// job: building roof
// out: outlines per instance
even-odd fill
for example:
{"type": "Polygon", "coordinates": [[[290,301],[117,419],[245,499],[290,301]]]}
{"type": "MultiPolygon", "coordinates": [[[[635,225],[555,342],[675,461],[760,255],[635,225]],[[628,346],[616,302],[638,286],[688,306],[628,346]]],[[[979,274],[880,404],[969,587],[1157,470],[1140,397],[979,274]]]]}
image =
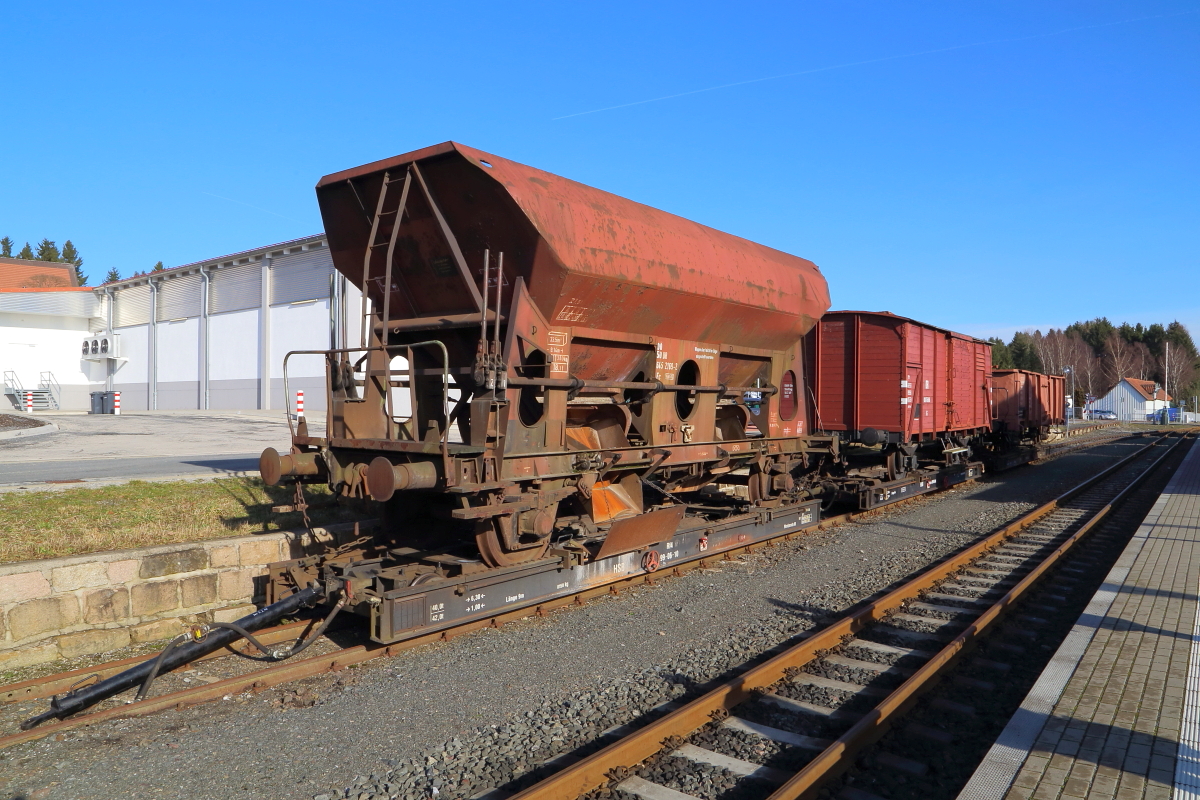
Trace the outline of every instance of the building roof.
{"type": "Polygon", "coordinates": [[[325,238],[324,232],[266,246],[169,268],[156,272],[151,271],[141,272],[126,278],[96,287],[98,293],[111,289],[123,289],[146,283],[152,278],[156,280],[184,275],[205,268],[209,270],[260,261],[266,256],[277,257],[303,250],[324,246],[325,238]]]}
{"type": "Polygon", "coordinates": [[[71,287],[77,286],[74,265],[67,263],[0,257],[0,289],[71,287]]]}
{"type": "Polygon", "coordinates": [[[57,292],[92,292],[94,287],[82,286],[53,286],[49,287],[36,287],[6,288],[0,287],[0,293],[10,294],[13,293],[34,293],[57,292]]]}
{"type": "Polygon", "coordinates": [[[1130,378],[1122,379],[1127,383],[1139,394],[1146,400],[1157,400],[1170,401],[1172,398],[1161,388],[1153,381],[1130,378]]]}

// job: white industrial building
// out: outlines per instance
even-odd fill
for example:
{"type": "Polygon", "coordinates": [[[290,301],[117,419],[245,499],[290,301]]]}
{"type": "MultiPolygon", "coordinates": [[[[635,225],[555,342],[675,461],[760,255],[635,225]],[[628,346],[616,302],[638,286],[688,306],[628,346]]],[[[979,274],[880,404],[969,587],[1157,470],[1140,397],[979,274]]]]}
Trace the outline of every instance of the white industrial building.
{"type": "MultiPolygon", "coordinates": [[[[291,350],[324,350],[341,342],[346,308],[358,308],[358,291],[334,271],[324,235],[317,235],[136,277],[96,288],[0,289],[0,363],[7,403],[17,405],[28,391],[39,390],[39,404],[66,409],[89,409],[91,391],[120,390],[122,410],[169,409],[284,409],[283,357],[291,350]]],[[[304,390],[308,410],[324,410],[324,359],[317,355],[293,357],[288,366],[289,391],[304,390]]]]}
{"type": "Polygon", "coordinates": [[[1091,408],[1095,411],[1114,412],[1119,420],[1130,421],[1134,420],[1143,421],[1153,414],[1169,406],[1170,397],[1160,385],[1152,381],[1130,378],[1123,378],[1105,395],[1095,400],[1091,408]]]}

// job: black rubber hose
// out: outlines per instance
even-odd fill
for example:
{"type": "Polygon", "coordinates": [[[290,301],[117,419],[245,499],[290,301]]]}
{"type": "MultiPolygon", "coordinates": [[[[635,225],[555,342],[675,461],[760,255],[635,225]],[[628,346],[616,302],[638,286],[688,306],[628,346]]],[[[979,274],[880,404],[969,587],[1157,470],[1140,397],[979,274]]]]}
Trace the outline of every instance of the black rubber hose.
{"type": "Polygon", "coordinates": [[[214,622],[207,625],[213,629],[224,629],[232,631],[248,641],[253,646],[268,657],[278,659],[283,657],[275,650],[269,648],[263,644],[247,630],[238,623],[214,622]]]}
{"type": "Polygon", "coordinates": [[[325,619],[309,637],[308,639],[301,641],[298,639],[293,645],[286,657],[294,656],[304,650],[321,636],[325,632],[339,612],[343,609],[347,601],[347,597],[344,593],[332,610],[325,619]]]}
{"type": "Polygon", "coordinates": [[[190,639],[189,634],[183,634],[173,639],[154,661],[152,668],[146,677],[134,699],[135,702],[140,701],[147,695],[154,681],[158,675],[162,665],[167,656],[179,645],[184,643],[190,639]]]}
{"type": "MultiPolygon", "coordinates": [[[[148,676],[162,670],[169,671],[228,645],[242,638],[240,634],[227,628],[218,628],[202,640],[168,647],[157,659],[145,661],[108,679],[52,699],[50,709],[21,723],[21,730],[28,730],[50,719],[63,718],[77,713],[95,704],[145,682],[148,676]]],[[[245,631],[254,631],[276,622],[302,608],[316,604],[323,596],[323,590],[311,586],[238,620],[236,624],[245,631]]]]}
{"type": "MultiPolygon", "coordinates": [[[[310,637],[302,643],[299,638],[290,648],[269,648],[261,642],[250,632],[236,623],[226,622],[206,623],[209,629],[226,629],[238,634],[267,657],[277,661],[292,657],[303,650],[322,635],[337,614],[345,604],[344,596],[310,637]]],[[[162,663],[173,648],[186,642],[191,638],[187,633],[173,640],[160,654],[134,699],[134,703],[140,701],[146,697],[161,668],[162,663]]]]}

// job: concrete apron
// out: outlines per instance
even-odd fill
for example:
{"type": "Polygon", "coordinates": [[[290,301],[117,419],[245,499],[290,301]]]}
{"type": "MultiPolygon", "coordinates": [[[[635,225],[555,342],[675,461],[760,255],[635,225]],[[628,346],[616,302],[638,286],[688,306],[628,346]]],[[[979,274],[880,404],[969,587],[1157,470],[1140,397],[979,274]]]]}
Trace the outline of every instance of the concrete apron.
{"type": "Polygon", "coordinates": [[[306,531],[286,531],[0,565],[0,671],[115,650],[132,644],[170,638],[183,631],[187,624],[204,621],[233,621],[250,612],[263,600],[268,563],[307,556],[331,542],[341,544],[353,538],[352,522],[306,531]]]}
{"type": "MultiPolygon", "coordinates": [[[[0,431],[0,441],[8,439],[23,438],[45,435],[59,431],[59,427],[49,420],[41,419],[35,419],[40,424],[36,427],[24,428],[20,428],[4,431],[0,431]]],[[[10,416],[19,416],[16,414],[10,414],[10,416]]]]}

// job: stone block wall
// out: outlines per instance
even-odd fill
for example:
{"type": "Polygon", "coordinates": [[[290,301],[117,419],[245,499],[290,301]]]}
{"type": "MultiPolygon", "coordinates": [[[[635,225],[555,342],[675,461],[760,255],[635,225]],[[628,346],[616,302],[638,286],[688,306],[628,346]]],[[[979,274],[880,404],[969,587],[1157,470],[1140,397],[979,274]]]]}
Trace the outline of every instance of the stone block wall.
{"type": "Polygon", "coordinates": [[[104,652],[139,643],[169,638],[183,631],[188,623],[210,621],[233,621],[251,612],[263,598],[268,563],[305,556],[330,544],[353,539],[353,525],[340,525],[306,531],[291,531],[8,564],[0,564],[0,670],[104,652]]]}

